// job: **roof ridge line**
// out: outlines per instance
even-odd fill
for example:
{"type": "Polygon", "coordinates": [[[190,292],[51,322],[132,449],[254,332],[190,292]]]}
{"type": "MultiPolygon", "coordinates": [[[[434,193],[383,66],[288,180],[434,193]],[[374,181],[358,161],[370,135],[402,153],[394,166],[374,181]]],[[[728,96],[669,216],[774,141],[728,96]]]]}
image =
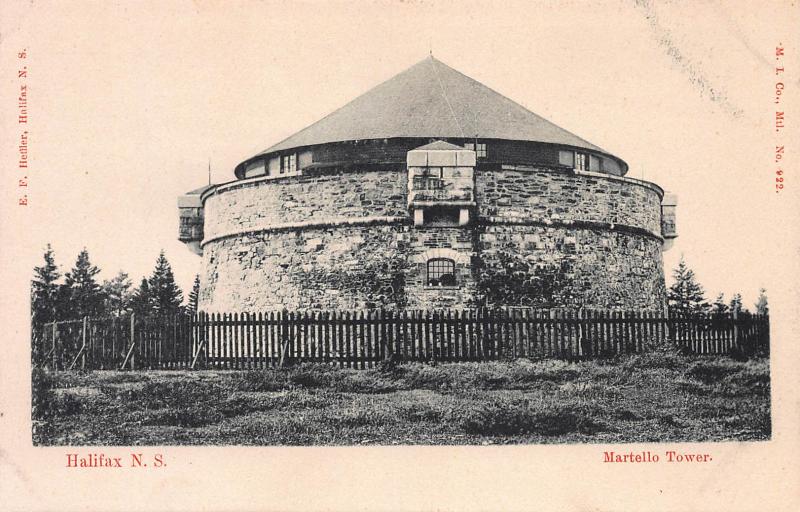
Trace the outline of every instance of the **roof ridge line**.
{"type": "Polygon", "coordinates": [[[457,126],[462,136],[462,137],[466,137],[459,121],[449,100],[447,96],[446,91],[436,68],[436,62],[431,53],[430,57],[430,61],[441,90],[444,98],[446,102],[451,113],[451,115],[457,126]]]}

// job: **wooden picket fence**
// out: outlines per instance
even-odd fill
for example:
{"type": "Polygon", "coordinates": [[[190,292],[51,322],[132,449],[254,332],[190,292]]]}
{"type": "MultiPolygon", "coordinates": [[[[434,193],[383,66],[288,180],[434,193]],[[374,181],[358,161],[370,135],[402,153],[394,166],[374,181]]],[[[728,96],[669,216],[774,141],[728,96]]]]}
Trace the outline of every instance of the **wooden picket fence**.
{"type": "Polygon", "coordinates": [[[628,311],[503,309],[415,311],[322,311],[179,315],[152,317],[87,318],[46,324],[34,330],[33,365],[58,369],[180,369],[187,368],[248,369],[278,367],[299,362],[315,362],[353,368],[367,368],[387,359],[398,361],[481,361],[521,358],[555,358],[578,360],[641,352],[665,343],[673,343],[694,354],[725,354],[737,349],[748,354],[769,354],[769,317],[760,315],[669,317],[651,312],[628,311]]]}

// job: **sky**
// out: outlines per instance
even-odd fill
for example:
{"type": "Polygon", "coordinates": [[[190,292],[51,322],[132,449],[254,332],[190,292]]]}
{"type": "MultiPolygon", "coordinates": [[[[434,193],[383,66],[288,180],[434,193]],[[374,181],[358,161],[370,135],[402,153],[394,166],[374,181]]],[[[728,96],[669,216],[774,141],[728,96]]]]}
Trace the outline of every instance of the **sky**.
{"type": "MultiPolygon", "coordinates": [[[[678,240],[663,257],[667,279],[682,254],[711,299],[719,292],[741,292],[751,309],[761,287],[771,290],[796,280],[798,188],[787,175],[787,189],[776,195],[774,146],[789,136],[774,131],[775,45],[797,49],[776,26],[797,26],[797,10],[781,9],[782,2],[767,2],[758,10],[746,9],[747,2],[502,2],[226,2],[160,2],[39,2],[0,6],[0,16],[8,20],[2,39],[2,88],[4,148],[3,215],[0,234],[6,241],[4,256],[20,282],[29,282],[32,266],[40,264],[45,244],[51,243],[62,272],[69,270],[83,246],[108,280],[122,268],[136,282],[151,273],[160,250],[164,250],[186,295],[202,261],[177,241],[177,195],[206,184],[210,161],[213,182],[230,181],[236,164],[315,121],[430,54],[564,128],[624,159],[630,166],[629,176],[655,182],[678,196],[678,240]],[[13,117],[20,49],[28,54],[30,166],[27,207],[16,207],[15,155],[20,129],[13,117]]],[[[800,83],[795,68],[786,71],[787,103],[800,83]]]]}

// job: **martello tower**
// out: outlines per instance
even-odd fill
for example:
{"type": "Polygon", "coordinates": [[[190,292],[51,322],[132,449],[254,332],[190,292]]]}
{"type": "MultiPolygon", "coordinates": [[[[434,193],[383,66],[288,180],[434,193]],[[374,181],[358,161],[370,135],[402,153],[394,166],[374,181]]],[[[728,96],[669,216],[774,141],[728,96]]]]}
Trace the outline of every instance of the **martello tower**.
{"type": "Polygon", "coordinates": [[[232,181],[195,190],[179,198],[180,239],[202,258],[200,309],[211,312],[311,309],[466,307],[503,305],[662,309],[666,301],[662,254],[675,235],[675,200],[655,184],[625,177],[629,166],[621,159],[555,125],[435,59],[430,57],[369,91],[323,119],[237,165],[232,181]]]}

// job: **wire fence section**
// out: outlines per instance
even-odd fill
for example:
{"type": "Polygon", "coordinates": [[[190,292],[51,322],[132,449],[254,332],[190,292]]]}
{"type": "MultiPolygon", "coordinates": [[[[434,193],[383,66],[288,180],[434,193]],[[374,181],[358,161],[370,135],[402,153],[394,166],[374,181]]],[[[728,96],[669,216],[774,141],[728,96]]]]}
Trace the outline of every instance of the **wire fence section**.
{"type": "Polygon", "coordinates": [[[384,360],[405,361],[480,361],[525,358],[591,359],[641,352],[665,343],[673,343],[689,354],[727,354],[735,350],[747,354],[769,354],[769,316],[744,313],[709,316],[679,316],[644,311],[503,309],[400,311],[375,310],[361,311],[288,311],[260,313],[223,313],[142,317],[134,315],[108,318],[86,318],[33,326],[33,366],[57,369],[181,369],[186,368],[251,369],[283,366],[300,362],[318,362],[353,368],[369,368],[384,360]]]}

